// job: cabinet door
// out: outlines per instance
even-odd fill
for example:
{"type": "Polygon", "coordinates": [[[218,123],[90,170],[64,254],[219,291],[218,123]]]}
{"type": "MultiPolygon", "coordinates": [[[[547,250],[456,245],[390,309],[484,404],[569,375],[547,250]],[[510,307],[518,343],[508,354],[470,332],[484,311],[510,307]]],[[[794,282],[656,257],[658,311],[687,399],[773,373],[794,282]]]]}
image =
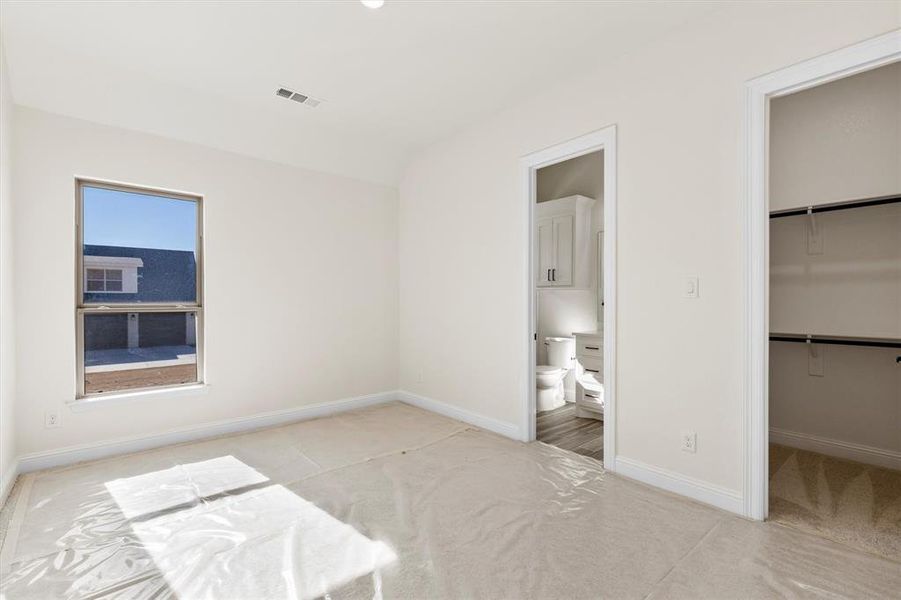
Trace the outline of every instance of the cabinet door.
{"type": "Polygon", "coordinates": [[[564,215],[553,218],[555,257],[550,284],[558,286],[569,286],[573,285],[574,263],[574,215],[564,215]]]}
{"type": "Polygon", "coordinates": [[[554,285],[551,281],[551,271],[554,267],[555,252],[554,241],[554,225],[552,217],[538,220],[537,225],[538,252],[537,263],[537,276],[536,280],[538,286],[545,286],[554,285]]]}

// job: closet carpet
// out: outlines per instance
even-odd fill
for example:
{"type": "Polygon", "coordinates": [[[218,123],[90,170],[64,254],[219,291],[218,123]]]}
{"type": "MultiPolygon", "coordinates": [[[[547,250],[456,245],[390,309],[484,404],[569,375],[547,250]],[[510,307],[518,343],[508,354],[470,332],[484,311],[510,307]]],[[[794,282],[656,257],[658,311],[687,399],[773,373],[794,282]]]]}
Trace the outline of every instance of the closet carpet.
{"type": "Polygon", "coordinates": [[[603,461],[603,422],[595,419],[576,417],[574,403],[568,402],[564,405],[555,409],[538,413],[536,420],[536,434],[539,441],[592,458],[599,461],[603,461]]]}
{"type": "Polygon", "coordinates": [[[819,535],[844,544],[897,561],[901,562],[901,472],[830,457],[807,451],[770,444],[770,520],[819,535]]]}

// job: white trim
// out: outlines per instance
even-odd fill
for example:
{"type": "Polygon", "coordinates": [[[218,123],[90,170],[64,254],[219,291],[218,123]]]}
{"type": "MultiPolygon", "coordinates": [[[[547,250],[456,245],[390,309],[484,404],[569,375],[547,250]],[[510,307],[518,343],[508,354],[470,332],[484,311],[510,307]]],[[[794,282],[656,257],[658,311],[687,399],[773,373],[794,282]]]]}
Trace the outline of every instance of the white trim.
{"type": "MultiPolygon", "coordinates": [[[[533,334],[537,332],[535,267],[537,250],[534,238],[536,173],[539,168],[600,150],[604,150],[604,263],[603,268],[605,305],[603,329],[604,333],[604,381],[607,406],[604,422],[604,457],[616,457],[616,297],[616,233],[617,183],[616,125],[612,125],[605,128],[522,157],[520,164],[523,202],[521,207],[526,213],[525,221],[527,245],[523,253],[523,278],[527,292],[527,318],[523,360],[525,364],[525,389],[520,391],[523,400],[519,431],[521,441],[532,441],[536,438],[535,393],[536,344],[533,334]]],[[[604,460],[604,468],[609,471],[616,471],[616,461],[604,460]]]]}
{"type": "MultiPolygon", "coordinates": [[[[28,454],[18,458],[0,484],[0,498],[4,499],[17,475],[39,470],[64,466],[224,435],[233,434],[307,420],[394,401],[399,401],[467,423],[512,439],[520,440],[522,436],[516,425],[472,412],[429,398],[404,391],[388,391],[378,393],[222,421],[145,436],[131,437],[28,454]]],[[[111,396],[69,403],[75,412],[141,399],[145,396],[158,395],[162,392],[175,393],[204,393],[209,386],[193,386],[179,390],[156,390],[140,394],[129,394],[116,397],[111,396]]]]}
{"type": "Polygon", "coordinates": [[[19,462],[17,459],[13,459],[7,469],[2,479],[0,479],[0,509],[4,506],[10,492],[20,472],[19,462]]]}
{"type": "MultiPolygon", "coordinates": [[[[21,527],[27,513],[33,482],[33,476],[21,475],[21,487],[14,506],[5,507],[8,498],[4,498],[0,505],[11,511],[7,526],[6,535],[0,548],[0,573],[9,573],[9,567],[15,555],[20,536],[21,527]]],[[[0,597],[5,598],[1,592],[0,597]]]]}
{"type": "Polygon", "coordinates": [[[143,259],[134,257],[123,257],[92,255],[83,255],[83,263],[85,270],[92,268],[101,268],[118,269],[143,267],[143,259]]]}
{"type": "Polygon", "coordinates": [[[406,391],[400,391],[396,393],[398,399],[405,403],[461,421],[515,440],[522,440],[522,434],[519,427],[513,424],[476,413],[430,398],[406,391]]]}
{"type": "Polygon", "coordinates": [[[147,450],[154,448],[224,435],[232,434],[316,418],[397,400],[399,394],[395,391],[379,393],[243,417],[186,428],[177,429],[155,435],[124,438],[97,443],[80,445],[54,450],[29,454],[19,457],[19,473],[23,473],[147,450]]]}
{"type": "Polygon", "coordinates": [[[209,384],[200,384],[170,386],[157,389],[144,389],[127,392],[106,394],[102,394],[80,398],[71,401],[66,404],[72,412],[83,412],[105,407],[127,404],[139,401],[152,400],[157,401],[175,398],[192,397],[206,394],[209,390],[209,384]]]}
{"type": "Polygon", "coordinates": [[[699,501],[724,510],[741,515],[744,511],[742,494],[738,491],[728,489],[705,482],[621,456],[616,456],[617,474],[699,501]]]}
{"type": "Polygon", "coordinates": [[[746,82],[745,132],[745,178],[744,185],[745,221],[743,230],[744,244],[745,325],[743,334],[744,362],[744,396],[742,406],[743,455],[743,515],[760,521],[766,518],[768,507],[768,414],[767,397],[768,375],[768,247],[767,146],[769,99],[805,89],[901,60],[901,30],[896,30],[864,42],[815,58],[746,82]]]}
{"type": "Polygon", "coordinates": [[[797,432],[776,428],[769,428],[769,440],[773,443],[818,453],[825,455],[877,466],[890,469],[901,470],[901,451],[894,451],[797,432]]]}

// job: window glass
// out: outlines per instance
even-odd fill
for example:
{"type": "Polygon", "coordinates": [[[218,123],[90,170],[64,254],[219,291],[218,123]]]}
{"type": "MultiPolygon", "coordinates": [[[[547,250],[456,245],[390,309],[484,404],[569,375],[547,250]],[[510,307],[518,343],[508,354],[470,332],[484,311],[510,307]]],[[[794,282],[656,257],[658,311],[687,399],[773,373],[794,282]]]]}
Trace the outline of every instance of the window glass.
{"type": "Polygon", "coordinates": [[[86,268],[83,303],[196,303],[198,203],[190,200],[91,186],[85,183],[82,187],[83,264],[86,268]]]}
{"type": "Polygon", "coordinates": [[[84,315],[84,391],[88,394],[186,384],[198,382],[196,342],[197,321],[195,312],[138,312],[92,313],[84,315]]]}
{"type": "Polygon", "coordinates": [[[149,190],[79,181],[77,198],[80,209],[79,229],[82,247],[76,263],[82,295],[76,306],[78,325],[78,397],[198,383],[203,379],[202,351],[198,351],[202,342],[202,309],[199,296],[201,197],[162,194],[149,190]]]}

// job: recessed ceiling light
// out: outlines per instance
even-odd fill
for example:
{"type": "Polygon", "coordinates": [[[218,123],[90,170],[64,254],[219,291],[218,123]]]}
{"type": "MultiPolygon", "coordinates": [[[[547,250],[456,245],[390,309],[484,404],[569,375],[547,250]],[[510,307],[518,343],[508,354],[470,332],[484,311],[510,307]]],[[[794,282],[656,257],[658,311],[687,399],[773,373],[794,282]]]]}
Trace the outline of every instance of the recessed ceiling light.
{"type": "Polygon", "coordinates": [[[384,4],[384,0],[360,0],[363,5],[368,8],[372,9],[376,9],[381,8],[384,4]]]}

